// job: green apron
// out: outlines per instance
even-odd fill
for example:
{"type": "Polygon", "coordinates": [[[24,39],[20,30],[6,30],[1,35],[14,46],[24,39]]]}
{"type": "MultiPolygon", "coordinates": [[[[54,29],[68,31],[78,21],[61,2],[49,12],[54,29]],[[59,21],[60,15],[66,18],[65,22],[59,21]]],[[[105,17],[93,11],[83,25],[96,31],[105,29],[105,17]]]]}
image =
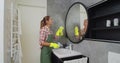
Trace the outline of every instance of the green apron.
{"type": "MultiPolygon", "coordinates": [[[[41,50],[41,63],[51,63],[51,56],[52,48],[51,47],[43,46],[41,50]]],[[[51,43],[52,41],[53,43],[53,35],[51,34],[49,35],[48,36],[48,37],[46,41],[47,42],[51,43]]]]}

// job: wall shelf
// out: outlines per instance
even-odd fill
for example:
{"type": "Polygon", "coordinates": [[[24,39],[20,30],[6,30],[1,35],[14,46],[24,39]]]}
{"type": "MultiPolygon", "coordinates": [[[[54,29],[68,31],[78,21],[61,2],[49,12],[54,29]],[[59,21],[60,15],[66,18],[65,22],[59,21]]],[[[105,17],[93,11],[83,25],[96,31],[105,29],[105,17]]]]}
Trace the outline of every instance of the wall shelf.
{"type": "Polygon", "coordinates": [[[103,18],[108,16],[117,15],[115,14],[120,14],[120,12],[114,12],[116,13],[111,13],[104,15],[97,16],[90,19],[93,20],[103,18]]]}
{"type": "Polygon", "coordinates": [[[99,28],[94,28],[91,30],[95,31],[104,30],[120,30],[120,26],[115,26],[117,27],[111,27],[99,28]]]}
{"type": "Polygon", "coordinates": [[[88,11],[90,20],[89,19],[89,24],[88,31],[86,35],[86,38],[94,39],[107,40],[112,40],[120,42],[120,1],[118,0],[113,0],[115,1],[111,0],[109,0],[105,2],[89,9],[88,11]],[[113,23],[114,18],[118,18],[119,20],[119,26],[114,26],[113,23]],[[111,22],[111,27],[106,27],[106,20],[110,20],[111,22]]]}

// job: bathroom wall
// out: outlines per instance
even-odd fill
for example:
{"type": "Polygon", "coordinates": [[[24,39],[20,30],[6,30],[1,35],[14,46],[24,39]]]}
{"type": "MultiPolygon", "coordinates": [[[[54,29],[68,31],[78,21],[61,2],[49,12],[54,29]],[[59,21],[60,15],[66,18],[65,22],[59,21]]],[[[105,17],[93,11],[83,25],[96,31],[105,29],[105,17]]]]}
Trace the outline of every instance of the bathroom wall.
{"type": "MultiPolygon", "coordinates": [[[[86,0],[47,0],[47,7],[48,5],[47,10],[47,15],[51,16],[53,18],[54,24],[52,27],[52,29],[54,33],[55,35],[55,33],[60,26],[64,26],[65,18],[67,12],[69,7],[75,2],[81,1],[82,2],[88,7],[102,0],[88,0],[90,1],[86,0]]],[[[68,42],[67,38],[66,40],[66,37],[65,37],[63,38],[62,38],[59,40],[57,41],[63,42],[61,43],[68,42]],[[61,40],[62,39],[64,40],[61,40]]]]}
{"type": "MultiPolygon", "coordinates": [[[[90,63],[108,63],[108,52],[110,51],[118,53],[120,53],[120,44],[110,43],[103,42],[97,41],[88,40],[84,40],[83,42],[78,44],[74,44],[74,45],[73,49],[80,52],[84,55],[88,56],[89,58],[90,63]]],[[[54,32],[55,33],[58,27],[62,25],[64,26],[65,18],[67,11],[70,6],[71,5],[75,2],[76,2],[78,1],[83,3],[88,7],[97,2],[102,1],[100,0],[48,0],[47,3],[47,7],[48,5],[47,10],[47,15],[49,15],[53,18],[54,22],[54,26],[53,24],[52,28],[54,32]]],[[[68,42],[68,38],[67,40],[65,37],[59,41],[62,42],[64,42],[62,43],[68,42]]]]}
{"type": "Polygon", "coordinates": [[[18,3],[18,8],[19,8],[21,13],[22,29],[21,41],[22,47],[22,51],[23,55],[22,59],[22,63],[40,63],[40,50],[41,52],[39,45],[39,37],[40,25],[40,21],[44,18],[42,17],[46,16],[47,12],[47,0],[19,0],[18,3]]]}
{"type": "Polygon", "coordinates": [[[1,3],[0,8],[0,63],[4,63],[4,30],[3,32],[4,28],[4,23],[3,25],[4,21],[4,0],[0,0],[0,5],[1,3]]]}
{"type": "Polygon", "coordinates": [[[10,49],[10,43],[11,39],[10,41],[11,35],[10,37],[11,33],[11,13],[10,15],[11,9],[10,8],[12,0],[3,0],[5,1],[4,4],[5,2],[4,13],[4,63],[11,63],[10,49]]]}
{"type": "MultiPolygon", "coordinates": [[[[84,40],[84,41],[80,43],[75,45],[75,43],[73,49],[80,52],[84,55],[88,56],[89,58],[90,63],[108,63],[108,53],[110,52],[114,52],[120,54],[120,44],[111,43],[107,43],[98,41],[86,40],[84,40]]],[[[114,58],[113,59],[114,61],[114,58]]]]}

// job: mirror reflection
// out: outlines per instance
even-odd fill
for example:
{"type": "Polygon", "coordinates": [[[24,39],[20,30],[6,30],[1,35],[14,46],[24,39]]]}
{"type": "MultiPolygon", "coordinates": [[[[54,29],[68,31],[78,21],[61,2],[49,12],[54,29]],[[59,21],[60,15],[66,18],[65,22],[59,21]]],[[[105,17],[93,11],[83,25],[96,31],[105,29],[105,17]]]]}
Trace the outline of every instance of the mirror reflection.
{"type": "Polygon", "coordinates": [[[88,16],[87,11],[84,5],[78,2],[76,3],[74,3],[69,9],[66,16],[66,32],[67,36],[71,42],[76,43],[81,42],[82,41],[87,30],[88,22],[88,16]]]}

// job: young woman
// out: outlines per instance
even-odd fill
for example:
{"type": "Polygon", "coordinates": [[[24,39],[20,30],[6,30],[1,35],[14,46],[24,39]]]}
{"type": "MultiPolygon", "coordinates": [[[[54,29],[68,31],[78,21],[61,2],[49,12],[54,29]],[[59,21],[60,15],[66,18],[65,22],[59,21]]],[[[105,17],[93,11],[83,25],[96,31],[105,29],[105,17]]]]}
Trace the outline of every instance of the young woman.
{"type": "Polygon", "coordinates": [[[50,28],[53,22],[50,16],[45,16],[42,20],[40,24],[41,24],[40,29],[40,38],[39,42],[40,40],[41,54],[41,63],[51,63],[51,56],[52,48],[59,48],[59,45],[57,43],[53,42],[54,37],[50,28]]]}

